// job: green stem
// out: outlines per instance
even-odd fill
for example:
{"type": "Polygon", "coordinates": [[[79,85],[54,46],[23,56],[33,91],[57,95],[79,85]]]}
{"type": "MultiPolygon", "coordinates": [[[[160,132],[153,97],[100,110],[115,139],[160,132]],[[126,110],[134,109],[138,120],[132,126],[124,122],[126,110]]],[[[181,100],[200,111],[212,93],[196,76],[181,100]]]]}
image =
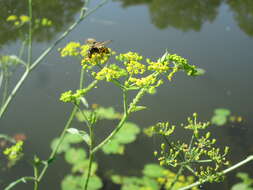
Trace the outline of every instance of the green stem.
{"type": "Polygon", "coordinates": [[[85,182],[82,187],[83,190],[87,190],[90,177],[91,173],[92,164],[94,156],[94,153],[92,151],[94,144],[94,132],[92,127],[89,127],[89,130],[91,142],[89,148],[89,163],[87,176],[86,176],[85,175],[85,171],[82,178],[84,179],[81,181],[85,182]],[[85,176],[86,178],[86,179],[85,181],[85,176]]]}
{"type": "Polygon", "coordinates": [[[3,189],[5,190],[9,190],[13,188],[13,187],[22,182],[25,183],[28,181],[33,181],[37,180],[33,177],[27,176],[28,177],[23,177],[15,181],[10,184],[5,188],[3,189]]]}
{"type": "Polygon", "coordinates": [[[8,106],[17,92],[23,84],[25,80],[31,71],[36,68],[41,61],[51,52],[53,48],[69,34],[73,29],[77,27],[80,22],[82,21],[88,16],[94,12],[108,1],[109,0],[104,0],[94,8],[89,11],[86,13],[86,6],[85,4],[81,10],[81,13],[79,19],[68,28],[59,38],[38,57],[29,67],[22,76],[19,81],[15,86],[3,105],[0,110],[0,119],[2,118],[4,113],[5,113],[8,106]]]}
{"type": "MultiPolygon", "coordinates": [[[[123,115],[123,116],[120,121],[116,128],[110,133],[111,134],[107,136],[100,144],[93,148],[92,153],[94,153],[104,146],[105,144],[109,142],[114,135],[121,129],[128,117],[131,112],[131,111],[136,105],[140,100],[145,93],[146,91],[146,89],[144,88],[142,89],[138,92],[136,96],[133,100],[129,107],[123,115]]],[[[125,97],[123,101],[126,101],[125,97]]]]}
{"type": "MultiPolygon", "coordinates": [[[[76,106],[75,105],[68,120],[60,136],[60,139],[58,143],[55,148],[50,155],[48,160],[53,160],[61,144],[62,143],[68,128],[69,128],[72,122],[72,121],[78,110],[78,107],[76,106]]],[[[49,165],[47,163],[42,170],[38,178],[38,181],[42,181],[41,180],[45,174],[46,171],[49,165]]],[[[93,81],[86,89],[86,93],[90,90],[95,87],[98,81],[93,81]]],[[[82,76],[84,71],[82,69],[80,77],[80,85],[78,86],[83,86],[83,78],[82,76]]]]}
{"type": "Polygon", "coordinates": [[[169,188],[169,190],[172,190],[174,186],[178,180],[179,177],[182,173],[184,169],[184,165],[182,165],[177,173],[177,174],[174,179],[169,188]]]}
{"type": "Polygon", "coordinates": [[[34,184],[34,190],[38,190],[38,180],[37,182],[38,176],[38,169],[36,164],[35,163],[33,167],[34,169],[34,179],[35,177],[34,184]]]}
{"type": "MultiPolygon", "coordinates": [[[[238,163],[234,165],[229,168],[226,169],[221,172],[219,172],[223,175],[242,166],[247,163],[251,161],[253,161],[253,155],[248,156],[246,159],[245,159],[238,163]]],[[[194,187],[204,183],[208,181],[206,180],[201,180],[203,181],[198,181],[190,185],[179,189],[180,190],[185,190],[190,189],[194,187]]]]}
{"type": "Polygon", "coordinates": [[[32,7],[32,0],[28,0],[29,6],[29,19],[30,17],[29,26],[28,41],[28,56],[27,61],[28,65],[31,65],[32,51],[32,20],[33,22],[32,14],[32,10],[33,12],[32,7]]]}

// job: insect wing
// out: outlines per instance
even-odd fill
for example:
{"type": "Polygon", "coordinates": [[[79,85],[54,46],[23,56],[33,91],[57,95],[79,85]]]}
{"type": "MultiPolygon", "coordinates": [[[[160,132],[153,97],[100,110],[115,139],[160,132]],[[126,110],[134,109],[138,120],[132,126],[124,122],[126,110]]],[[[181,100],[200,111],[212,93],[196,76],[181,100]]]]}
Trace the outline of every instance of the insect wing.
{"type": "Polygon", "coordinates": [[[94,47],[101,48],[108,44],[112,42],[112,40],[108,40],[106,41],[100,42],[96,42],[94,46],[94,47]]]}

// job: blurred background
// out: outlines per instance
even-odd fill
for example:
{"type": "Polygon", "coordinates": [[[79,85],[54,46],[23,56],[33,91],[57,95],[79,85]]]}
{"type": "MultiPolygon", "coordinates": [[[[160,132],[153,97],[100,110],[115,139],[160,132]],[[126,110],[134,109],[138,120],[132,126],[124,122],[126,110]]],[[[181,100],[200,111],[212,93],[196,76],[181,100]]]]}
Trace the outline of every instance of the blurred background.
{"type": "MultiPolygon", "coordinates": [[[[191,78],[180,73],[170,82],[158,89],[157,94],[146,96],[141,103],[147,105],[148,109],[137,113],[129,119],[136,123],[142,128],[147,127],[159,121],[169,121],[176,124],[186,122],[186,118],[196,111],[199,115],[199,119],[205,121],[211,119],[215,108],[227,108],[234,114],[243,117],[243,123],[231,123],[221,127],[214,127],[210,128],[213,134],[218,140],[221,148],[228,144],[231,148],[230,159],[233,164],[253,153],[252,136],[253,132],[252,105],[253,90],[252,86],[253,78],[253,0],[247,0],[148,0],[114,0],[109,2],[85,20],[64,40],[47,57],[39,67],[32,73],[11,104],[4,117],[0,122],[0,132],[12,136],[18,133],[26,134],[24,159],[14,167],[10,169],[3,168],[0,174],[0,188],[4,187],[11,181],[21,176],[32,174],[31,160],[35,154],[45,160],[50,153],[50,142],[59,135],[71,111],[71,105],[60,103],[59,98],[60,94],[67,90],[77,88],[79,79],[80,65],[76,59],[68,58],[61,58],[57,49],[63,46],[70,41],[84,42],[86,38],[93,37],[99,41],[108,40],[114,41],[108,46],[119,53],[134,51],[152,59],[156,59],[164,53],[166,49],[170,52],[178,54],[188,59],[190,64],[194,64],[206,71],[205,75],[195,78],[191,78]]],[[[33,53],[33,59],[37,58],[43,50],[47,47],[75,20],[79,17],[79,10],[83,3],[81,0],[43,0],[45,1],[33,0],[33,13],[35,18],[48,18],[53,22],[52,26],[39,29],[34,32],[33,53]]],[[[127,174],[142,168],[145,163],[154,162],[153,153],[160,141],[156,139],[151,140],[141,134],[136,142],[127,146],[125,156],[106,156],[98,154],[97,160],[100,164],[99,171],[102,173],[112,168],[127,174]]],[[[27,32],[12,27],[5,19],[10,15],[28,15],[27,2],[23,0],[0,0],[0,54],[18,54],[22,39],[22,34],[27,32]]],[[[119,89],[110,84],[102,83],[99,88],[92,91],[87,97],[89,104],[95,103],[106,107],[112,105],[116,110],[121,111],[121,97],[119,89]]],[[[41,184],[41,189],[60,189],[60,182],[70,169],[60,156],[50,169],[41,184]]],[[[209,190],[218,187],[222,189],[229,189],[236,181],[235,172],[231,172],[223,184],[206,185],[201,188],[209,190]]],[[[23,69],[19,68],[14,71],[9,83],[9,90],[13,87],[22,73],[23,69]]],[[[100,123],[101,133],[96,134],[100,139],[105,136],[108,123],[100,123]]],[[[245,171],[253,175],[252,162],[236,171],[245,171]]],[[[175,134],[180,138],[186,136],[183,132],[175,134]]],[[[26,189],[30,186],[20,185],[17,189],[26,189]]],[[[94,0],[90,6],[95,6],[100,1],[94,0]]],[[[80,123],[74,122],[73,127],[82,125],[80,123]]]]}

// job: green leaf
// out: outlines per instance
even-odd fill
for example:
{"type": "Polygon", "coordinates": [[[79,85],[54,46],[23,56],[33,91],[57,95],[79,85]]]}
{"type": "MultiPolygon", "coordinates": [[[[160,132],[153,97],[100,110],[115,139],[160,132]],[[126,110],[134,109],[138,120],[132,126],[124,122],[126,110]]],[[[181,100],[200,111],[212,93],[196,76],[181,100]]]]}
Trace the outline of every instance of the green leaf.
{"type": "Polygon", "coordinates": [[[156,180],[155,179],[151,179],[148,177],[143,177],[144,188],[145,187],[147,187],[147,189],[157,190],[161,189],[160,188],[156,180]]]}
{"type": "Polygon", "coordinates": [[[73,144],[81,143],[83,141],[82,137],[78,136],[79,135],[70,134],[66,134],[64,140],[66,143],[73,144]]]}
{"type": "Polygon", "coordinates": [[[89,134],[84,131],[76,129],[77,128],[70,128],[66,131],[69,132],[71,134],[76,135],[80,137],[89,145],[90,145],[90,138],[89,134]]]}
{"type": "MultiPolygon", "coordinates": [[[[83,184],[82,178],[81,176],[77,176],[67,175],[63,180],[61,184],[61,186],[62,190],[82,190],[82,182],[83,184]]],[[[91,176],[89,180],[88,187],[89,190],[95,190],[99,189],[103,186],[102,182],[100,178],[96,176],[91,176]]]]}
{"type": "Polygon", "coordinates": [[[89,180],[88,187],[87,189],[90,190],[96,190],[102,188],[103,184],[101,179],[97,176],[93,175],[95,176],[91,176],[89,180]]]}
{"type": "MultiPolygon", "coordinates": [[[[69,143],[65,141],[63,141],[60,146],[57,152],[59,154],[68,150],[70,147],[69,143]]],[[[55,138],[51,143],[51,149],[54,150],[58,144],[60,139],[61,138],[55,138]]]]}
{"type": "MultiPolygon", "coordinates": [[[[85,160],[74,164],[71,170],[73,174],[74,173],[80,173],[87,172],[88,170],[89,164],[89,160],[85,160]]],[[[92,162],[91,175],[94,175],[97,170],[98,166],[99,165],[95,162],[92,162]]]]}
{"type": "Polygon", "coordinates": [[[215,115],[229,116],[231,114],[230,110],[223,108],[219,108],[214,110],[215,115]]]}
{"type": "Polygon", "coordinates": [[[86,152],[82,149],[78,148],[80,149],[70,148],[65,154],[65,159],[68,163],[72,164],[76,164],[85,160],[86,158],[86,152]]]}
{"type": "Polygon", "coordinates": [[[253,179],[251,179],[247,173],[239,172],[239,174],[238,172],[236,176],[242,180],[244,184],[252,185],[253,183],[253,179]]]}
{"type": "Polygon", "coordinates": [[[145,165],[145,166],[143,170],[143,174],[146,176],[153,178],[163,177],[164,175],[164,170],[165,172],[164,168],[163,168],[160,166],[156,164],[149,164],[145,165]]]}
{"type": "Polygon", "coordinates": [[[196,68],[197,73],[196,71],[195,76],[201,76],[205,74],[206,72],[207,71],[201,68],[196,68]]]}
{"type": "Polygon", "coordinates": [[[61,190],[81,190],[82,178],[81,176],[76,176],[69,175],[65,176],[61,183],[61,190]]]}
{"type": "Polygon", "coordinates": [[[216,115],[212,117],[211,120],[212,123],[218,126],[220,126],[224,125],[227,121],[227,120],[226,116],[220,115],[216,115]]]}
{"type": "Polygon", "coordinates": [[[118,132],[113,139],[122,144],[127,144],[133,142],[136,138],[137,134],[141,133],[140,132],[140,130],[138,126],[134,123],[130,122],[126,122],[118,132]]]}
{"type": "MultiPolygon", "coordinates": [[[[116,119],[120,119],[122,118],[122,114],[119,113],[115,111],[113,107],[103,108],[105,107],[98,107],[97,109],[90,111],[92,110],[83,110],[84,116],[85,114],[87,118],[91,118],[90,117],[93,111],[97,113],[96,114],[97,118],[101,120],[104,119],[112,120],[116,119]]],[[[84,118],[82,113],[81,112],[77,112],[76,116],[78,121],[83,122],[85,121],[85,118],[84,118]]]]}
{"type": "Polygon", "coordinates": [[[116,184],[122,184],[123,182],[123,177],[119,175],[112,175],[111,178],[112,182],[116,184]]]}
{"type": "Polygon", "coordinates": [[[253,188],[250,187],[246,184],[242,183],[238,183],[238,184],[233,185],[231,189],[232,190],[253,190],[253,188]]]}
{"type": "Polygon", "coordinates": [[[123,154],[124,152],[124,146],[120,145],[117,141],[113,140],[112,140],[106,144],[102,147],[103,152],[106,154],[123,154]]]}
{"type": "Polygon", "coordinates": [[[115,111],[113,107],[103,108],[104,107],[99,107],[96,111],[97,114],[99,119],[106,119],[110,120],[119,119],[123,116],[121,114],[115,111]]]}
{"type": "Polygon", "coordinates": [[[124,146],[122,145],[127,144],[133,142],[136,138],[137,135],[140,131],[139,127],[135,124],[130,122],[126,122],[122,127],[111,140],[111,141],[102,147],[102,150],[107,154],[123,154],[124,152],[124,146]]]}

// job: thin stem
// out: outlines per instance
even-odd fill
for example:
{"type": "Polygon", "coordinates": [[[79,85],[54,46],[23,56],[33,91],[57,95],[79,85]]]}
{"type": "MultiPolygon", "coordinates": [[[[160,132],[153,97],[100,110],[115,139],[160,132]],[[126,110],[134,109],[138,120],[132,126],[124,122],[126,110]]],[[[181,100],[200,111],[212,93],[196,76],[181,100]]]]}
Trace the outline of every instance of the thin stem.
{"type": "MultiPolygon", "coordinates": [[[[105,144],[109,142],[114,135],[121,129],[128,117],[128,116],[131,112],[131,111],[136,105],[140,100],[145,93],[146,91],[146,89],[144,88],[142,89],[138,92],[136,96],[133,100],[129,107],[123,115],[123,116],[120,121],[116,128],[110,133],[111,134],[107,136],[100,144],[93,148],[92,153],[94,153],[104,146],[105,144]]],[[[125,99],[124,100],[125,102],[125,99]]]]}
{"type": "Polygon", "coordinates": [[[80,22],[82,21],[88,16],[94,12],[108,1],[109,0],[104,0],[94,8],[89,11],[86,13],[86,6],[85,4],[81,10],[81,11],[79,19],[68,28],[52,45],[45,50],[44,51],[30,66],[25,72],[22,76],[19,81],[13,89],[12,91],[6,100],[3,106],[1,107],[0,112],[0,120],[5,112],[8,106],[17,92],[23,84],[29,73],[35,68],[36,68],[39,63],[51,52],[53,48],[69,34],[73,29],[77,27],[80,22]]]}
{"type": "Polygon", "coordinates": [[[33,177],[27,176],[28,177],[23,177],[15,181],[10,184],[5,188],[3,189],[5,190],[9,190],[13,188],[13,187],[22,182],[25,183],[28,181],[33,181],[37,180],[33,177]]]}
{"type": "MultiPolygon", "coordinates": [[[[229,168],[226,169],[221,172],[219,172],[223,175],[242,166],[243,165],[251,161],[253,161],[253,155],[248,156],[246,159],[245,159],[238,163],[234,165],[229,168]]],[[[202,182],[198,181],[190,185],[179,189],[180,190],[184,190],[191,189],[193,187],[197,186],[206,182],[207,182],[207,180],[203,180],[201,181],[202,182]]]]}
{"type": "Polygon", "coordinates": [[[123,101],[124,113],[127,113],[127,90],[123,89],[123,101]]]}
{"type": "MultiPolygon", "coordinates": [[[[78,110],[78,107],[76,106],[75,105],[68,120],[60,136],[59,142],[58,143],[55,148],[50,155],[48,160],[50,160],[54,159],[55,156],[60,146],[63,141],[63,140],[68,128],[69,128],[72,122],[72,121],[78,110]]],[[[48,167],[48,164],[46,164],[42,170],[38,178],[38,181],[42,181],[41,180],[45,174],[46,171],[48,167]]],[[[86,93],[96,86],[96,84],[99,82],[97,81],[93,81],[86,89],[86,93]]],[[[83,83],[82,78],[81,76],[80,79],[80,86],[82,86],[81,84],[83,83]]],[[[81,71],[81,75],[82,77],[82,73],[81,71]]]]}
{"type": "Polygon", "coordinates": [[[184,165],[182,165],[177,173],[177,174],[174,179],[169,188],[171,190],[172,190],[174,186],[178,180],[179,177],[182,173],[184,169],[184,165]]]}
{"type": "Polygon", "coordinates": [[[28,56],[27,61],[28,65],[31,65],[32,51],[32,20],[33,22],[32,13],[32,0],[28,0],[29,6],[29,19],[30,17],[29,26],[28,41],[28,56]]]}
{"type": "Polygon", "coordinates": [[[85,171],[83,175],[83,180],[81,181],[85,182],[82,189],[85,190],[87,190],[90,177],[91,173],[92,164],[94,156],[94,153],[92,151],[94,144],[94,132],[92,126],[88,128],[90,129],[89,130],[91,142],[89,148],[89,163],[87,176],[86,176],[85,175],[85,171]],[[86,178],[86,179],[85,181],[85,176],[86,178]]]}
{"type": "Polygon", "coordinates": [[[38,174],[38,169],[36,164],[35,163],[33,167],[34,169],[34,178],[37,180],[34,180],[34,190],[38,190],[38,180],[37,182],[38,174]]]}

